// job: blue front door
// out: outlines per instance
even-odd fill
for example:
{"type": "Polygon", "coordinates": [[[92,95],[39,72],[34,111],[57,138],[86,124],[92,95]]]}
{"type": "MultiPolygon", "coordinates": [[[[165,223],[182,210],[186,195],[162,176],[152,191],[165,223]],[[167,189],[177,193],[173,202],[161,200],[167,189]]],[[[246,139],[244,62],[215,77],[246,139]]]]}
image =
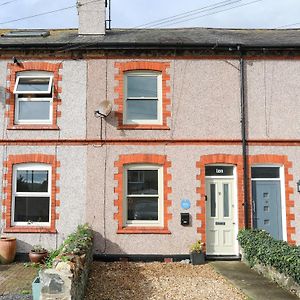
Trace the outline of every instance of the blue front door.
{"type": "Polygon", "coordinates": [[[272,237],[279,240],[283,240],[282,225],[281,198],[280,187],[280,181],[272,181],[265,180],[261,181],[253,181],[252,184],[253,208],[254,227],[256,228],[265,230],[270,233],[272,237]]]}

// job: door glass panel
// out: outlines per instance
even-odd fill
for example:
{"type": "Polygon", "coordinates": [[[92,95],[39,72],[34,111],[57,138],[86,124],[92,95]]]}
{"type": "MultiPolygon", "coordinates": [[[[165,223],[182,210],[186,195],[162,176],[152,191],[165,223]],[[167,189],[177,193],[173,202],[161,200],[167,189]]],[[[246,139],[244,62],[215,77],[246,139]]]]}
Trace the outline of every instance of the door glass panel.
{"type": "Polygon", "coordinates": [[[224,217],[229,217],[229,185],[227,184],[223,184],[223,209],[224,217]]]}
{"type": "Polygon", "coordinates": [[[216,217],[216,196],[215,198],[216,194],[216,186],[215,184],[211,184],[210,187],[210,195],[211,217],[216,217]]]}
{"type": "Polygon", "coordinates": [[[251,177],[254,178],[280,178],[279,169],[279,167],[252,167],[251,170],[251,177]]]}

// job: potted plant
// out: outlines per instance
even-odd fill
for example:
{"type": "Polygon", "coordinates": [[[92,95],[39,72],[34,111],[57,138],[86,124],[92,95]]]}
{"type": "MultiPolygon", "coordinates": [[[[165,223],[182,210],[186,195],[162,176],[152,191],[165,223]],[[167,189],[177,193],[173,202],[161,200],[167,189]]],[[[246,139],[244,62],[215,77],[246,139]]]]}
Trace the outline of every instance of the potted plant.
{"type": "Polygon", "coordinates": [[[201,240],[198,240],[198,241],[190,246],[190,258],[191,262],[193,265],[197,265],[204,264],[205,260],[205,256],[203,250],[202,252],[204,243],[201,242],[201,240]]]}
{"type": "Polygon", "coordinates": [[[15,256],[16,252],[16,238],[14,237],[1,236],[0,239],[0,263],[3,264],[8,264],[14,261],[15,256]]]}
{"type": "Polygon", "coordinates": [[[16,238],[14,237],[2,236],[1,234],[3,229],[0,221],[0,264],[8,264],[14,261],[14,260],[16,253],[16,238]]]}
{"type": "Polygon", "coordinates": [[[32,250],[31,250],[29,254],[29,258],[32,263],[44,263],[48,255],[48,251],[40,245],[34,245],[32,250]]]}

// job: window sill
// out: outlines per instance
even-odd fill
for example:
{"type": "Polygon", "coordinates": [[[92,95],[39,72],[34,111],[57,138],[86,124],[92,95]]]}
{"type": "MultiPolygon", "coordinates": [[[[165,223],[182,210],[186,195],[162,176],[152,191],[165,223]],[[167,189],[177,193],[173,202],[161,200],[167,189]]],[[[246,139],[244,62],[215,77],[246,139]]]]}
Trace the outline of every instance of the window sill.
{"type": "Polygon", "coordinates": [[[56,125],[37,125],[31,124],[33,125],[17,125],[9,126],[8,125],[7,130],[60,130],[60,128],[56,125]]]}
{"type": "Polygon", "coordinates": [[[56,229],[54,229],[47,227],[38,227],[17,226],[13,227],[5,228],[3,232],[6,233],[49,233],[53,234],[57,233],[56,229]]]}
{"type": "Polygon", "coordinates": [[[159,227],[125,227],[127,228],[118,229],[117,234],[171,234],[171,233],[168,229],[159,227]]]}
{"type": "Polygon", "coordinates": [[[152,124],[154,125],[138,124],[127,124],[122,125],[119,125],[118,128],[120,130],[170,130],[170,128],[168,126],[164,125],[158,125],[152,124]]]}

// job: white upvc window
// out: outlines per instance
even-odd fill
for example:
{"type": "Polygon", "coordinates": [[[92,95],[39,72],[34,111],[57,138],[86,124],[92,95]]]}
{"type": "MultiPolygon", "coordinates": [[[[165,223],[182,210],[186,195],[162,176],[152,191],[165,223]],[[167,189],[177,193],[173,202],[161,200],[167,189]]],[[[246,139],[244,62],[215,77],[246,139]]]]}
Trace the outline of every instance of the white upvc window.
{"type": "Polygon", "coordinates": [[[158,165],[142,164],[132,164],[124,167],[124,190],[123,217],[125,226],[163,226],[163,167],[158,165]]]}
{"type": "Polygon", "coordinates": [[[131,71],[126,73],[125,72],[124,85],[124,123],[127,124],[162,124],[162,77],[160,72],[148,71],[131,71]]]}
{"type": "Polygon", "coordinates": [[[13,170],[12,195],[12,208],[11,221],[13,226],[50,226],[51,206],[51,166],[46,164],[30,163],[20,164],[14,165],[13,170]]]}
{"type": "Polygon", "coordinates": [[[17,74],[16,83],[14,88],[15,100],[15,124],[52,124],[53,108],[53,76],[46,72],[32,72],[28,71],[17,74]]]}

